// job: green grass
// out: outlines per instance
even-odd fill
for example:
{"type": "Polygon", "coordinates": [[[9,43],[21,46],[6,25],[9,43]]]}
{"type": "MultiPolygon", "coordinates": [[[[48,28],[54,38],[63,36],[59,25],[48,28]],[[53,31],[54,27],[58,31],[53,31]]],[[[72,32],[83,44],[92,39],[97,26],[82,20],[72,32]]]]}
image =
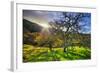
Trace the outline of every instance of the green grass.
{"type": "Polygon", "coordinates": [[[75,60],[81,60],[90,59],[91,57],[91,49],[89,48],[74,46],[76,47],[68,47],[68,49],[66,53],[64,51],[63,53],[63,48],[53,48],[53,51],[50,51],[48,47],[37,47],[30,45],[28,45],[24,44],[23,49],[23,62],[35,62],[50,61],[60,61],[75,60]]]}

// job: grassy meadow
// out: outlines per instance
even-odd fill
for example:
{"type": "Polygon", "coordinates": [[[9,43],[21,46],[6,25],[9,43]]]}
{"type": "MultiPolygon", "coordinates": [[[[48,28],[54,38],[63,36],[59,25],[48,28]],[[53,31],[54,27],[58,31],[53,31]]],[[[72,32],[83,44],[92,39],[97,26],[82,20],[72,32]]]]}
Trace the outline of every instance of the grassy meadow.
{"type": "Polygon", "coordinates": [[[63,48],[53,48],[52,52],[50,51],[48,47],[37,47],[30,45],[28,45],[24,44],[23,51],[23,62],[36,62],[51,61],[58,61],[73,60],[81,60],[90,59],[91,57],[91,52],[89,48],[81,47],[76,46],[72,48],[73,47],[68,47],[67,52],[64,53],[63,50],[63,48]]]}

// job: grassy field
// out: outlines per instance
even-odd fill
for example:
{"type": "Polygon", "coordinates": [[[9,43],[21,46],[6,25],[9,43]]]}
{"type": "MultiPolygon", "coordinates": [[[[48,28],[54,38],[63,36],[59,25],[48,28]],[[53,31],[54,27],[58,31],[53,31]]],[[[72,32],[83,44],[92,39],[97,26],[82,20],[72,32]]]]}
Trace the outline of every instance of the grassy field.
{"type": "Polygon", "coordinates": [[[53,49],[52,53],[49,49],[50,48],[44,47],[35,47],[31,45],[28,45],[24,44],[23,47],[23,62],[41,62],[45,61],[43,62],[48,61],[60,61],[75,60],[81,60],[90,59],[91,57],[91,49],[89,48],[82,47],[74,46],[72,50],[72,47],[68,47],[68,49],[66,53],[64,51],[63,53],[63,48],[53,48],[53,49]]]}

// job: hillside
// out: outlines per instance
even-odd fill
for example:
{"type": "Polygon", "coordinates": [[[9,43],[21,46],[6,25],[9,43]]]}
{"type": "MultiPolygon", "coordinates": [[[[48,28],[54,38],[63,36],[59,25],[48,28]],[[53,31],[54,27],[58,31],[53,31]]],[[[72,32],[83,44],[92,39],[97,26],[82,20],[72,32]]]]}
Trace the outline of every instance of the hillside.
{"type": "Polygon", "coordinates": [[[29,21],[25,19],[23,19],[23,32],[40,32],[42,28],[41,26],[40,26],[36,23],[29,21]]]}

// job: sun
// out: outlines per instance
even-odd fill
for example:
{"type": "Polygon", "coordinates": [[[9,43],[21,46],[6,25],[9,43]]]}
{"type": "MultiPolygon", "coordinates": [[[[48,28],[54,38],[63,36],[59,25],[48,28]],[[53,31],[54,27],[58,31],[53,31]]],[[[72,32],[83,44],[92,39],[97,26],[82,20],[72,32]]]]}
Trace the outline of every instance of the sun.
{"type": "Polygon", "coordinates": [[[50,28],[50,25],[45,23],[40,23],[42,24],[38,24],[44,28],[50,28]]]}
{"type": "Polygon", "coordinates": [[[50,26],[48,22],[47,21],[37,20],[33,20],[33,22],[34,22],[41,26],[42,27],[48,29],[46,28],[50,28],[50,26]]]}

